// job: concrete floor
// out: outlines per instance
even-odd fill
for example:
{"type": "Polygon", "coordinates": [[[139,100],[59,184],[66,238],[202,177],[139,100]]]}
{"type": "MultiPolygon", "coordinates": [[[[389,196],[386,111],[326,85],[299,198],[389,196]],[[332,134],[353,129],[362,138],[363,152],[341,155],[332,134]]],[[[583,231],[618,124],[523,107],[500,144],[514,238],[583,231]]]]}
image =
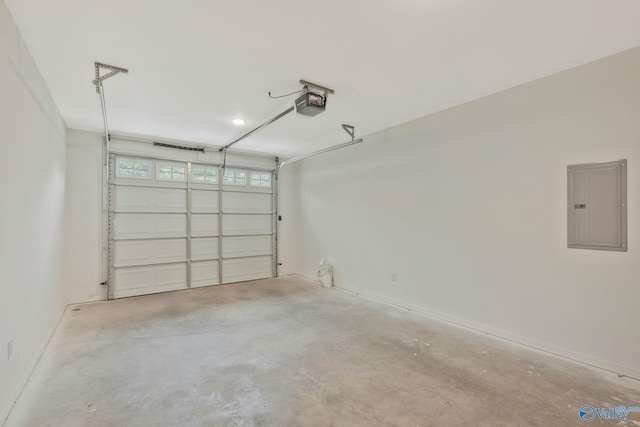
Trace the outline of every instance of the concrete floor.
{"type": "MultiPolygon", "coordinates": [[[[327,290],[301,278],[289,277],[69,307],[42,359],[7,420],[7,426],[451,426],[579,426],[578,408],[586,403],[597,406],[640,406],[640,383],[467,330],[430,320],[417,314],[335,290],[327,290]]],[[[625,425],[640,425],[640,413],[631,413],[625,425]]],[[[618,421],[594,421],[589,425],[621,425],[618,421]]]]}

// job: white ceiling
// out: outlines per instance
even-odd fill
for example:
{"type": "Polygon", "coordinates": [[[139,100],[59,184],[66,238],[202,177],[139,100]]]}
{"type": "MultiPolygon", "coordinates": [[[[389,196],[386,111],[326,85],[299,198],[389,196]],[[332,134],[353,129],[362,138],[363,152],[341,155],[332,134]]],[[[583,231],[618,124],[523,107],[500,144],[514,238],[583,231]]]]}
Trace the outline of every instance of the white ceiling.
{"type": "Polygon", "coordinates": [[[94,77],[94,60],[129,68],[130,75],[119,75],[105,82],[111,132],[202,143],[221,146],[291,106],[292,98],[269,100],[266,92],[285,93],[299,89],[298,80],[302,78],[336,89],[336,94],[328,99],[327,111],[315,117],[290,115],[238,144],[236,148],[286,156],[307,152],[348,140],[339,124],[353,124],[361,136],[620,51],[640,45],[640,1],[634,0],[271,0],[134,0],[6,0],[69,128],[102,130],[99,97],[91,83],[94,77]],[[242,128],[230,124],[236,116],[247,120],[242,128]]]}

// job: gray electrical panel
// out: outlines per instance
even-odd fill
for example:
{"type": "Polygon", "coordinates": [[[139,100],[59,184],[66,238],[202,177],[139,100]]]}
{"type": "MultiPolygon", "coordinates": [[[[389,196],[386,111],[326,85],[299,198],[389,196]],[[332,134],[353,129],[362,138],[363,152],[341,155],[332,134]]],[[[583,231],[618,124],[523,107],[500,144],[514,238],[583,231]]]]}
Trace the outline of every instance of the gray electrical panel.
{"type": "Polygon", "coordinates": [[[626,185],[627,175],[626,171],[627,165],[627,160],[620,160],[611,162],[574,165],[568,166],[568,248],[574,248],[619,251],[627,251],[627,192],[626,185]]]}

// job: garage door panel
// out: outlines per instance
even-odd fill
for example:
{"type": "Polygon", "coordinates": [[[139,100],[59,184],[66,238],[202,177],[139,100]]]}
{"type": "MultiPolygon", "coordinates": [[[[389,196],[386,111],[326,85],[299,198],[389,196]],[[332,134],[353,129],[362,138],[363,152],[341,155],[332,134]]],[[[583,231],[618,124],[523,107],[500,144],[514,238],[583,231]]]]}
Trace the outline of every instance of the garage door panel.
{"type": "Polygon", "coordinates": [[[229,214],[223,216],[222,222],[223,234],[228,236],[237,235],[262,234],[270,234],[272,231],[272,225],[273,219],[272,215],[245,215],[229,214]]]}
{"type": "Polygon", "coordinates": [[[272,213],[272,195],[264,193],[238,192],[223,192],[222,200],[224,213],[263,213],[268,214],[272,213]]]}
{"type": "Polygon", "coordinates": [[[213,236],[217,236],[219,234],[218,229],[218,214],[193,214],[191,217],[191,235],[195,237],[213,236]]]}
{"type": "Polygon", "coordinates": [[[173,238],[186,237],[187,231],[187,218],[186,214],[164,214],[142,213],[117,213],[114,217],[114,239],[135,239],[158,238],[173,238]]]}
{"type": "Polygon", "coordinates": [[[227,259],[223,260],[222,265],[223,283],[229,283],[260,279],[273,277],[272,268],[272,256],[266,257],[255,257],[249,258],[227,259]]]}
{"type": "Polygon", "coordinates": [[[116,298],[128,296],[161,292],[186,288],[186,263],[144,266],[116,268],[114,274],[114,295],[116,298]]]}
{"type": "Polygon", "coordinates": [[[217,213],[219,209],[218,208],[218,191],[192,190],[191,195],[192,193],[191,208],[193,213],[217,213]]]}
{"type": "Polygon", "coordinates": [[[191,263],[191,287],[201,287],[219,284],[218,261],[200,261],[191,263]]]}
{"type": "Polygon", "coordinates": [[[232,237],[223,237],[222,252],[224,258],[240,257],[247,256],[271,255],[273,243],[271,234],[264,236],[254,236],[232,237]]]}
{"type": "Polygon", "coordinates": [[[187,208],[187,194],[185,189],[174,189],[151,187],[123,186],[116,186],[113,199],[113,210],[117,212],[186,212],[187,208]]]}
{"type": "Polygon", "coordinates": [[[191,184],[191,188],[195,190],[215,191],[219,190],[219,188],[218,184],[208,183],[204,183],[196,181],[192,181],[191,184]]]}
{"type": "Polygon", "coordinates": [[[122,240],[114,242],[114,266],[117,267],[179,262],[186,262],[187,254],[187,243],[186,239],[164,239],[160,240],[122,240]]]}
{"type": "Polygon", "coordinates": [[[207,238],[193,238],[191,241],[191,260],[206,260],[217,259],[219,255],[218,252],[218,237],[209,237],[207,238]]]}
{"type": "Polygon", "coordinates": [[[119,164],[117,156],[112,155],[110,160],[116,164],[109,183],[109,297],[117,298],[183,289],[269,278],[274,276],[274,193],[267,178],[255,178],[256,172],[246,165],[238,167],[238,180],[234,178],[233,185],[221,184],[225,170],[217,166],[193,164],[191,168],[183,161],[176,162],[136,156],[134,160],[119,164]],[[144,177],[127,172],[131,167],[136,168],[138,163],[148,165],[144,177]],[[175,165],[181,170],[173,171],[175,165]]]}

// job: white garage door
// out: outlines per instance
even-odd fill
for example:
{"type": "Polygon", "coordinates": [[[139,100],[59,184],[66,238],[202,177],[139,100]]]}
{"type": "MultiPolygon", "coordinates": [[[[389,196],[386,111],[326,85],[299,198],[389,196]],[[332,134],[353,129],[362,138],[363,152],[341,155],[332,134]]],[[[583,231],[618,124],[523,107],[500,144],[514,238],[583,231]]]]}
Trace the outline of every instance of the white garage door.
{"type": "Polygon", "coordinates": [[[236,168],[222,168],[214,165],[169,161],[130,156],[112,156],[109,192],[109,298],[116,298],[273,277],[275,273],[274,262],[274,213],[273,172],[236,168]]]}

